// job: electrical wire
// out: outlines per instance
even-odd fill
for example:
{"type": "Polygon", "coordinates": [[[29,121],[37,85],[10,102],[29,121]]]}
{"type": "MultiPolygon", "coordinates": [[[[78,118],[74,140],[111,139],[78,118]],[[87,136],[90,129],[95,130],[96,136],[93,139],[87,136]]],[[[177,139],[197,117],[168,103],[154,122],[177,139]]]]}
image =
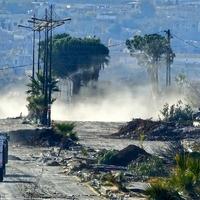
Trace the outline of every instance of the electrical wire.
{"type": "Polygon", "coordinates": [[[200,47],[197,46],[181,38],[175,34],[172,34],[172,36],[183,42],[188,45],[197,49],[200,49],[200,47]]]}
{"type": "Polygon", "coordinates": [[[12,67],[0,68],[0,71],[2,71],[10,69],[23,68],[28,66],[32,66],[32,64],[27,65],[29,64],[25,65],[21,65],[12,67]]]}

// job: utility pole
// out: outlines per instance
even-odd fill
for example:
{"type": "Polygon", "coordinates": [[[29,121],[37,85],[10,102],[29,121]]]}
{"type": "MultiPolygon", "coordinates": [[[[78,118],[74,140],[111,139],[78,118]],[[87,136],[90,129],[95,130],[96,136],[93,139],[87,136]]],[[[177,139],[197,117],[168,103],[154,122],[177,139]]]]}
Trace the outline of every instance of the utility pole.
{"type": "Polygon", "coordinates": [[[34,33],[33,37],[34,43],[33,50],[34,48],[33,55],[33,68],[32,75],[34,79],[35,71],[35,32],[38,31],[39,33],[38,55],[38,73],[42,72],[43,80],[42,93],[44,96],[44,108],[42,118],[42,125],[50,127],[51,125],[51,114],[52,92],[52,57],[53,35],[53,29],[66,23],[64,22],[67,21],[71,20],[71,18],[66,18],[59,20],[54,20],[53,17],[53,7],[51,4],[50,9],[50,15],[48,15],[48,9],[45,9],[45,18],[42,19],[40,18],[35,17],[35,15],[27,22],[33,23],[33,27],[34,28],[28,27],[32,29],[34,33]],[[43,69],[41,69],[40,61],[41,59],[41,32],[44,31],[44,37],[43,58],[43,69]]]}
{"type": "Polygon", "coordinates": [[[50,45],[49,60],[49,90],[48,105],[48,126],[51,126],[51,111],[52,95],[52,53],[53,37],[53,22],[52,24],[53,18],[53,7],[51,4],[50,11],[50,45]]]}
{"type": "MultiPolygon", "coordinates": [[[[32,66],[33,64],[32,73],[32,77],[34,80],[35,76],[35,21],[34,19],[33,28],[33,62],[32,66]]],[[[35,19],[35,15],[34,13],[34,17],[35,19]]]]}
{"type": "Polygon", "coordinates": [[[38,33],[38,75],[40,72],[40,63],[41,49],[41,31],[39,28],[38,33]]]}
{"type": "Polygon", "coordinates": [[[167,33],[166,34],[167,41],[168,45],[167,49],[166,64],[166,87],[170,87],[171,85],[171,62],[173,58],[171,57],[173,56],[171,50],[171,39],[173,38],[171,34],[171,31],[169,29],[163,32],[167,33]]]}
{"type": "MultiPolygon", "coordinates": [[[[48,77],[48,72],[49,68],[48,70],[49,52],[48,54],[49,50],[48,31],[48,22],[45,27],[45,55],[44,70],[43,74],[44,74],[44,103],[45,104],[44,109],[45,107],[44,114],[44,125],[47,125],[48,117],[48,88],[48,82],[49,84],[48,77]]],[[[48,21],[48,11],[46,8],[45,13],[45,20],[48,21]]]]}

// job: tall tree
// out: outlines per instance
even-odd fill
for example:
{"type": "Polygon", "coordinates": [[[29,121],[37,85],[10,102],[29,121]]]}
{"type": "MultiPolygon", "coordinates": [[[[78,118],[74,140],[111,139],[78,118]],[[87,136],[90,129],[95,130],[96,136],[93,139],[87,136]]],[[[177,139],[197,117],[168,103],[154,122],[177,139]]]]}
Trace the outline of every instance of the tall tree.
{"type": "MultiPolygon", "coordinates": [[[[37,78],[30,77],[30,82],[28,85],[27,83],[28,89],[26,92],[28,96],[27,98],[28,104],[27,106],[29,113],[28,117],[33,120],[33,119],[38,122],[39,120],[39,123],[43,124],[44,116],[45,112],[48,108],[46,106],[45,101],[45,97],[43,93],[44,78],[43,77],[41,74],[37,74],[36,77],[37,78]]],[[[60,91],[59,90],[57,85],[58,81],[53,78],[51,84],[51,91],[52,93],[60,91]]],[[[57,99],[53,98],[51,103],[52,103],[57,99]]]]}
{"type": "MultiPolygon", "coordinates": [[[[63,78],[70,77],[73,82],[73,93],[76,94],[78,93],[82,85],[87,85],[91,81],[97,81],[98,79],[100,70],[108,63],[109,59],[109,52],[108,48],[101,43],[100,39],[96,38],[78,38],[72,37],[67,34],[59,34],[54,36],[53,40],[52,67],[54,74],[58,77],[63,78]]],[[[41,45],[43,47],[43,41],[41,45]]]]}
{"type": "Polygon", "coordinates": [[[169,47],[167,39],[165,37],[158,34],[148,34],[150,35],[145,35],[143,36],[137,35],[132,39],[127,40],[126,43],[128,50],[129,48],[130,54],[131,56],[135,56],[137,59],[140,66],[146,67],[147,71],[149,75],[152,86],[152,87],[154,94],[157,94],[158,92],[159,77],[158,73],[159,65],[161,61],[166,55],[169,50],[169,47]]]}

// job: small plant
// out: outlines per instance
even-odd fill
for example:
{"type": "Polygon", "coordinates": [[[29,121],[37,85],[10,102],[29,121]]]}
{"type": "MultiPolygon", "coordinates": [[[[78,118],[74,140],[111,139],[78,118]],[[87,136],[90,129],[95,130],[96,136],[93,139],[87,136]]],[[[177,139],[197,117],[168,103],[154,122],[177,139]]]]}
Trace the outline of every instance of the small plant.
{"type": "Polygon", "coordinates": [[[175,158],[176,162],[176,166],[173,171],[171,175],[168,179],[158,179],[158,180],[151,183],[149,188],[147,188],[146,193],[149,197],[149,199],[153,199],[157,200],[164,199],[181,199],[180,196],[175,196],[173,195],[181,194],[187,199],[200,199],[199,190],[200,192],[200,159],[192,156],[188,153],[184,153],[184,154],[177,155],[175,158]],[[162,195],[165,194],[164,196],[162,195]],[[169,195],[171,196],[166,196],[169,195]]]}
{"type": "Polygon", "coordinates": [[[54,129],[60,134],[64,137],[66,137],[72,139],[73,141],[77,141],[78,139],[77,133],[74,131],[75,125],[74,123],[58,123],[54,125],[54,129]]]}
{"type": "Polygon", "coordinates": [[[88,156],[88,152],[86,148],[84,147],[82,147],[81,150],[82,155],[84,156],[88,156]]]}
{"type": "Polygon", "coordinates": [[[62,141],[61,139],[60,149],[58,153],[58,157],[60,154],[62,149],[66,146],[67,142],[69,142],[69,138],[70,139],[74,141],[77,141],[78,139],[77,133],[74,131],[75,125],[74,123],[56,123],[58,124],[54,124],[54,129],[58,134],[62,135],[62,141]]]}
{"type": "Polygon", "coordinates": [[[111,161],[113,157],[113,156],[117,155],[115,154],[119,152],[116,150],[107,150],[103,152],[102,151],[102,155],[101,153],[98,159],[98,163],[101,164],[107,164],[107,165],[111,164],[111,161]]]}
{"type": "Polygon", "coordinates": [[[194,158],[188,153],[189,154],[185,154],[177,155],[176,158],[175,157],[177,165],[171,177],[171,184],[179,190],[188,194],[191,192],[193,192],[195,193],[196,188],[199,187],[200,187],[200,159],[198,158],[194,158]]]}
{"type": "Polygon", "coordinates": [[[162,120],[168,122],[175,122],[179,124],[187,125],[191,125],[192,123],[193,115],[193,111],[191,107],[191,106],[183,104],[182,101],[178,101],[178,103],[170,106],[169,104],[165,104],[163,108],[160,112],[162,116],[162,120]]]}
{"type": "Polygon", "coordinates": [[[129,170],[138,176],[143,176],[158,177],[162,177],[168,175],[168,171],[166,169],[164,165],[163,160],[155,156],[152,157],[147,159],[147,160],[140,162],[133,163],[129,165],[129,170]]]}
{"type": "Polygon", "coordinates": [[[142,134],[141,132],[139,136],[140,138],[139,142],[140,144],[140,148],[144,149],[144,147],[143,143],[144,145],[145,135],[143,131],[142,134]]]}
{"type": "Polygon", "coordinates": [[[178,193],[178,192],[175,191],[166,185],[165,182],[158,181],[157,183],[154,183],[149,186],[146,190],[145,193],[149,198],[151,200],[182,200],[182,199],[178,193]]]}

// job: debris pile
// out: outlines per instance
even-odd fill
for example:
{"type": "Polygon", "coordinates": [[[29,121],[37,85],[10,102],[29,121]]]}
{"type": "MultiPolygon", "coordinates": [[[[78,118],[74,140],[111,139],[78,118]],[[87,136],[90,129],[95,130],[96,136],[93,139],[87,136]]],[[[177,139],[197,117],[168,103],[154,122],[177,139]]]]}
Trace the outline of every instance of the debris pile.
{"type": "Polygon", "coordinates": [[[192,126],[181,127],[177,124],[172,122],[154,121],[150,120],[138,119],[133,119],[133,120],[127,123],[126,125],[122,126],[118,132],[111,135],[111,137],[116,138],[122,138],[139,140],[141,139],[141,135],[144,135],[144,140],[148,140],[152,141],[157,140],[162,141],[177,140],[187,138],[194,138],[197,136],[199,136],[200,130],[199,128],[191,127],[192,126]]]}

